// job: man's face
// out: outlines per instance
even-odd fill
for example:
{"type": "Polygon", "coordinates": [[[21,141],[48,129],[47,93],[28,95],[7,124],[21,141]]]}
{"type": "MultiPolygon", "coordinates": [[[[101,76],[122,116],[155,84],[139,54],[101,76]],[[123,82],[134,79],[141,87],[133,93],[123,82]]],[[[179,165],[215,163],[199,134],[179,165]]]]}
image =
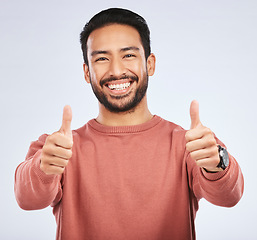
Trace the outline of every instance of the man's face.
{"type": "Polygon", "coordinates": [[[85,77],[87,82],[90,82],[93,90],[100,103],[107,109],[112,112],[124,112],[134,109],[141,101],[145,96],[148,84],[148,74],[153,76],[155,59],[151,54],[146,63],[144,51],[139,34],[136,29],[127,25],[113,24],[95,30],[90,34],[87,43],[88,66],[84,64],[85,77]]]}

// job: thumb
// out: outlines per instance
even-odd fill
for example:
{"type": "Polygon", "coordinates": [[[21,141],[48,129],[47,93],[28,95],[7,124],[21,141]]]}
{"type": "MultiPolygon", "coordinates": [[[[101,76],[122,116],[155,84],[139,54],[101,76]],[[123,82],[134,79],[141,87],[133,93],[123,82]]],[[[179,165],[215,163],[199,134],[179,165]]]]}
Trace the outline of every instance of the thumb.
{"type": "Polygon", "coordinates": [[[70,106],[68,105],[66,105],[63,110],[62,124],[60,130],[60,132],[68,136],[72,136],[71,127],[72,115],[72,111],[70,106]]]}
{"type": "Polygon", "coordinates": [[[191,125],[190,129],[191,129],[195,128],[201,124],[199,114],[199,105],[198,101],[194,100],[191,102],[190,109],[191,125]]]}

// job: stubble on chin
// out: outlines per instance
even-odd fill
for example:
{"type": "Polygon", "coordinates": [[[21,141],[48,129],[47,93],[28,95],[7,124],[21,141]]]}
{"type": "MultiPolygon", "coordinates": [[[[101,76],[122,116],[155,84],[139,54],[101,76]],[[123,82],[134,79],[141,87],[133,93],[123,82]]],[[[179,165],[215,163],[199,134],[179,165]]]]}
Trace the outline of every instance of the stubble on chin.
{"type": "MultiPolygon", "coordinates": [[[[146,94],[146,93],[148,86],[148,76],[146,73],[146,75],[142,80],[142,82],[140,86],[134,91],[128,93],[124,95],[117,96],[113,95],[109,95],[110,100],[109,100],[107,95],[98,87],[90,80],[92,89],[99,102],[107,109],[111,112],[116,113],[130,113],[134,112],[139,103],[140,103],[146,94]],[[125,99],[130,97],[130,95],[134,95],[134,96],[130,98],[132,99],[127,100],[125,99]],[[116,103],[112,101],[121,101],[118,103],[116,103]]],[[[110,78],[103,81],[105,84],[107,81],[116,80],[114,78],[110,78]]],[[[138,84],[138,78],[133,77],[137,82],[138,84]]],[[[102,89],[104,84],[100,84],[100,85],[102,89]]]]}

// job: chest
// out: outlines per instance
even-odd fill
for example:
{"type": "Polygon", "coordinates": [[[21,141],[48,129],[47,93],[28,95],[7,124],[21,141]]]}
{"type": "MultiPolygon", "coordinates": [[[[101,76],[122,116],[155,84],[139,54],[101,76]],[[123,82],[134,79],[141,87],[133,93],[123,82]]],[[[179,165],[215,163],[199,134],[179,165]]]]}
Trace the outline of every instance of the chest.
{"type": "Polygon", "coordinates": [[[98,137],[97,140],[90,138],[83,141],[75,146],[73,157],[70,160],[66,173],[66,177],[77,191],[88,193],[89,190],[94,193],[97,191],[106,196],[111,195],[119,196],[125,192],[129,195],[139,196],[148,197],[164,192],[176,192],[181,190],[181,186],[186,184],[187,180],[186,168],[183,160],[184,154],[182,151],[178,151],[177,143],[173,141],[171,137],[159,135],[155,136],[146,136],[142,139],[136,135],[122,136],[98,137]]]}

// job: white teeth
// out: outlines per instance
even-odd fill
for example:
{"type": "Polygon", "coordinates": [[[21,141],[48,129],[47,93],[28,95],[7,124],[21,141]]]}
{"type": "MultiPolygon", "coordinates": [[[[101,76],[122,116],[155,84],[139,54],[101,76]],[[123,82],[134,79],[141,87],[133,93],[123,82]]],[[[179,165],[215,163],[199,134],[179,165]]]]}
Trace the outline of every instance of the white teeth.
{"type": "Polygon", "coordinates": [[[112,90],[122,90],[129,87],[130,86],[130,82],[126,82],[128,83],[118,84],[111,84],[107,86],[112,90]]]}

